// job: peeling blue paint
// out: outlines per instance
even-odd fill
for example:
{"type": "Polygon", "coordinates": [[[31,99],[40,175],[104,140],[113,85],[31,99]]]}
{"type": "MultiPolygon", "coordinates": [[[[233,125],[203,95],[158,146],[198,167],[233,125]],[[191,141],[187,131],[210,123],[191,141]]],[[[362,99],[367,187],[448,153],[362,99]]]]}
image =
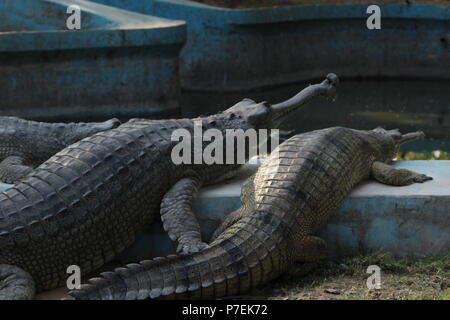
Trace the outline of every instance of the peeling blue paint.
{"type": "Polygon", "coordinates": [[[396,222],[391,220],[379,218],[374,218],[371,222],[368,229],[365,233],[363,242],[370,244],[370,247],[375,248],[383,248],[388,247],[390,243],[395,243],[396,239],[398,236],[398,231],[396,222]]]}

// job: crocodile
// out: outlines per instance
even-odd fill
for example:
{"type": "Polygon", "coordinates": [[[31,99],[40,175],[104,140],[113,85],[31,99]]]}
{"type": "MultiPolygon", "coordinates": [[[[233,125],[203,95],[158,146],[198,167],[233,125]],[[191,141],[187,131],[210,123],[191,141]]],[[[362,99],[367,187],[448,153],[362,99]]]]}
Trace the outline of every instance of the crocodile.
{"type": "Polygon", "coordinates": [[[141,299],[154,298],[208,299],[240,295],[281,275],[292,263],[318,260],[326,256],[326,242],[315,235],[354,186],[361,181],[372,177],[385,184],[400,186],[423,182],[432,179],[426,175],[392,167],[389,163],[396,154],[401,143],[423,137],[422,131],[402,135],[398,130],[387,130],[380,128],[368,131],[357,130],[340,127],[334,127],[297,135],[287,140],[277,148],[251,178],[244,183],[241,195],[242,207],[227,216],[214,235],[209,247],[199,252],[185,255],[171,255],[129,264],[125,267],[102,273],[97,277],[91,279],[78,290],[74,290],[68,293],[76,299],[141,299]]]}
{"type": "Polygon", "coordinates": [[[98,132],[108,130],[116,127],[120,124],[119,120],[114,118],[100,123],[93,122],[89,123],[47,123],[27,120],[15,117],[0,117],[0,181],[11,184],[20,180],[30,173],[33,169],[44,162],[59,151],[72,144],[86,137],[98,132]]]}
{"type": "MultiPolygon", "coordinates": [[[[189,253],[199,251],[207,246],[201,239],[199,226],[190,205],[199,186],[221,180],[242,165],[236,162],[230,164],[175,163],[171,153],[181,141],[173,138],[175,132],[188,134],[187,140],[194,145],[194,150],[188,152],[195,155],[196,131],[195,126],[201,124],[204,130],[217,129],[226,139],[230,134],[229,129],[238,129],[245,133],[247,129],[277,128],[289,113],[299,108],[315,97],[335,98],[338,79],[336,75],[330,73],[322,83],[309,86],[290,99],[274,105],[265,102],[257,103],[249,99],[245,99],[225,111],[204,118],[160,120],[133,119],[114,129],[92,135],[67,147],[50,158],[12,188],[0,194],[0,265],[0,299],[29,299],[37,292],[65,285],[68,277],[66,271],[69,266],[78,266],[84,275],[110,261],[131,244],[140,232],[162,214],[165,218],[164,226],[173,240],[178,243],[179,252],[189,253]]],[[[203,147],[209,144],[203,140],[203,147]]]]}

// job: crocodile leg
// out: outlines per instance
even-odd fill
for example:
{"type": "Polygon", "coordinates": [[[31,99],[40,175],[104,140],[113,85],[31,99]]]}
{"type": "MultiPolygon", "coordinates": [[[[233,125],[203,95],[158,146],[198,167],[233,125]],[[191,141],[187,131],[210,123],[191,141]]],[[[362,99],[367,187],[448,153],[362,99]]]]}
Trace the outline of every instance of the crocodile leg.
{"type": "MultiPolygon", "coordinates": [[[[210,241],[213,241],[222,233],[240,220],[244,215],[249,214],[249,206],[241,206],[241,207],[227,215],[226,217],[215,231],[210,241]]],[[[241,203],[254,203],[254,180],[255,176],[253,175],[247,179],[244,183],[241,189],[242,190],[241,199],[241,203]]]]}
{"type": "Polygon", "coordinates": [[[2,182],[12,184],[21,179],[31,172],[33,168],[23,165],[25,159],[19,156],[9,156],[3,160],[0,164],[0,179],[2,182]]]}
{"type": "Polygon", "coordinates": [[[0,265],[0,300],[29,300],[33,298],[35,293],[35,285],[33,280],[31,276],[25,271],[15,266],[7,265],[0,265]]]}
{"type": "Polygon", "coordinates": [[[194,213],[191,208],[192,201],[200,186],[200,181],[195,178],[183,178],[176,183],[165,195],[162,201],[160,211],[164,229],[168,232],[169,237],[174,241],[178,242],[177,253],[188,253],[197,252],[207,247],[207,244],[201,241],[200,227],[194,213]]]}
{"type": "Polygon", "coordinates": [[[371,171],[372,176],[378,181],[385,184],[389,185],[400,186],[404,186],[409,185],[415,183],[422,183],[429,180],[434,179],[424,174],[417,173],[406,169],[395,168],[387,164],[380,162],[375,161],[372,166],[371,171]]]}
{"type": "Polygon", "coordinates": [[[298,262],[313,262],[322,259],[326,257],[326,250],[327,246],[325,241],[321,238],[316,236],[305,236],[300,239],[296,241],[295,252],[294,260],[298,262]]]}
{"type": "Polygon", "coordinates": [[[282,274],[296,261],[312,261],[325,256],[325,242],[314,235],[327,221],[353,187],[373,174],[376,178],[386,182],[404,184],[409,179],[413,181],[423,181],[431,178],[419,174],[378,164],[372,165],[375,159],[385,159],[389,161],[398,151],[398,147],[404,141],[422,137],[421,133],[401,135],[397,130],[387,131],[381,128],[365,131],[336,127],[303,134],[293,137],[278,147],[278,152],[272,154],[249,181],[243,186],[241,200],[245,213],[239,218],[241,211],[237,211],[223,223],[228,226],[205,250],[187,255],[170,256],[128,265],[94,279],[80,289],[69,294],[77,299],[116,299],[171,298],[208,299],[238,295],[264,284],[282,274]]]}

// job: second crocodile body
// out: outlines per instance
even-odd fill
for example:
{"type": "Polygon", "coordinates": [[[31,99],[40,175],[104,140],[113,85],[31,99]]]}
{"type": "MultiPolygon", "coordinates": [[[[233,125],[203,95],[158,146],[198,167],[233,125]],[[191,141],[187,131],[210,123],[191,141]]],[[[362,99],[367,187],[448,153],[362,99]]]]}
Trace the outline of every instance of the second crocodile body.
{"type": "Polygon", "coordinates": [[[387,164],[394,158],[401,143],[422,137],[423,133],[419,132],[402,135],[398,130],[387,131],[381,128],[365,131],[336,127],[306,133],[292,137],[278,147],[252,177],[242,187],[241,208],[229,215],[218,230],[209,248],[197,253],[181,256],[174,255],[127,265],[112,272],[101,273],[101,277],[92,279],[79,290],[71,291],[71,295],[78,299],[141,299],[165,297],[170,298],[209,299],[242,294],[279,276],[295,261],[309,261],[318,259],[325,256],[325,242],[314,235],[337,208],[353,187],[362,180],[372,177],[383,183],[394,185],[405,185],[430,180],[428,176],[403,169],[397,169],[387,164]]]}

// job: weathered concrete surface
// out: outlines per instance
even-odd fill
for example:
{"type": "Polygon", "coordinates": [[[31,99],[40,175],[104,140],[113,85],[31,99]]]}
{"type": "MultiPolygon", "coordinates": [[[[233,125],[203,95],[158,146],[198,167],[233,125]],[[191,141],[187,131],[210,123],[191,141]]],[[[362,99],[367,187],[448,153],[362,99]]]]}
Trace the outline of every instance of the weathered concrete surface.
{"type": "Polygon", "coordinates": [[[356,253],[363,253],[375,250],[385,250],[399,256],[419,256],[445,254],[450,251],[450,161],[399,161],[395,167],[405,168],[432,176],[434,180],[427,183],[401,187],[388,186],[372,181],[365,182],[358,186],[342,204],[338,212],[320,233],[326,238],[332,255],[340,255],[356,253]]]}
{"type": "MultiPolygon", "coordinates": [[[[387,186],[374,181],[363,182],[344,200],[340,208],[319,234],[327,240],[330,256],[340,256],[380,250],[388,251],[399,256],[419,256],[444,254],[450,252],[450,161],[397,161],[394,166],[412,170],[432,176],[434,180],[422,184],[400,187],[387,186]]],[[[202,188],[194,205],[194,209],[200,221],[204,239],[208,239],[226,215],[240,206],[240,192],[243,181],[257,169],[258,164],[247,164],[237,177],[222,184],[202,188]]],[[[174,252],[174,247],[160,224],[152,225],[119,259],[125,261],[139,260],[144,257],[163,256],[174,252]]],[[[2,191],[10,186],[2,184],[0,188],[2,191]]]]}
{"type": "Polygon", "coordinates": [[[178,55],[186,36],[186,27],[184,21],[170,20],[136,13],[81,0],[1,0],[0,5],[0,86],[3,92],[0,104],[0,116],[9,115],[44,120],[69,119],[73,120],[102,119],[112,117],[161,116],[178,115],[179,109],[178,55]],[[69,15],[65,12],[69,5],[78,5],[81,9],[81,30],[67,30],[66,21],[69,15]]]}
{"type": "MultiPolygon", "coordinates": [[[[387,186],[374,181],[367,181],[360,184],[344,201],[336,214],[320,233],[328,242],[331,255],[342,255],[356,253],[363,253],[373,250],[381,249],[392,252],[396,255],[423,255],[445,253],[450,250],[450,161],[397,161],[396,167],[406,168],[432,176],[434,180],[427,183],[401,187],[387,186]]],[[[196,210],[205,225],[212,224],[219,218],[226,216],[225,212],[238,207],[240,203],[238,197],[242,180],[237,179],[227,185],[210,187],[203,189],[196,205],[196,210]]]]}

